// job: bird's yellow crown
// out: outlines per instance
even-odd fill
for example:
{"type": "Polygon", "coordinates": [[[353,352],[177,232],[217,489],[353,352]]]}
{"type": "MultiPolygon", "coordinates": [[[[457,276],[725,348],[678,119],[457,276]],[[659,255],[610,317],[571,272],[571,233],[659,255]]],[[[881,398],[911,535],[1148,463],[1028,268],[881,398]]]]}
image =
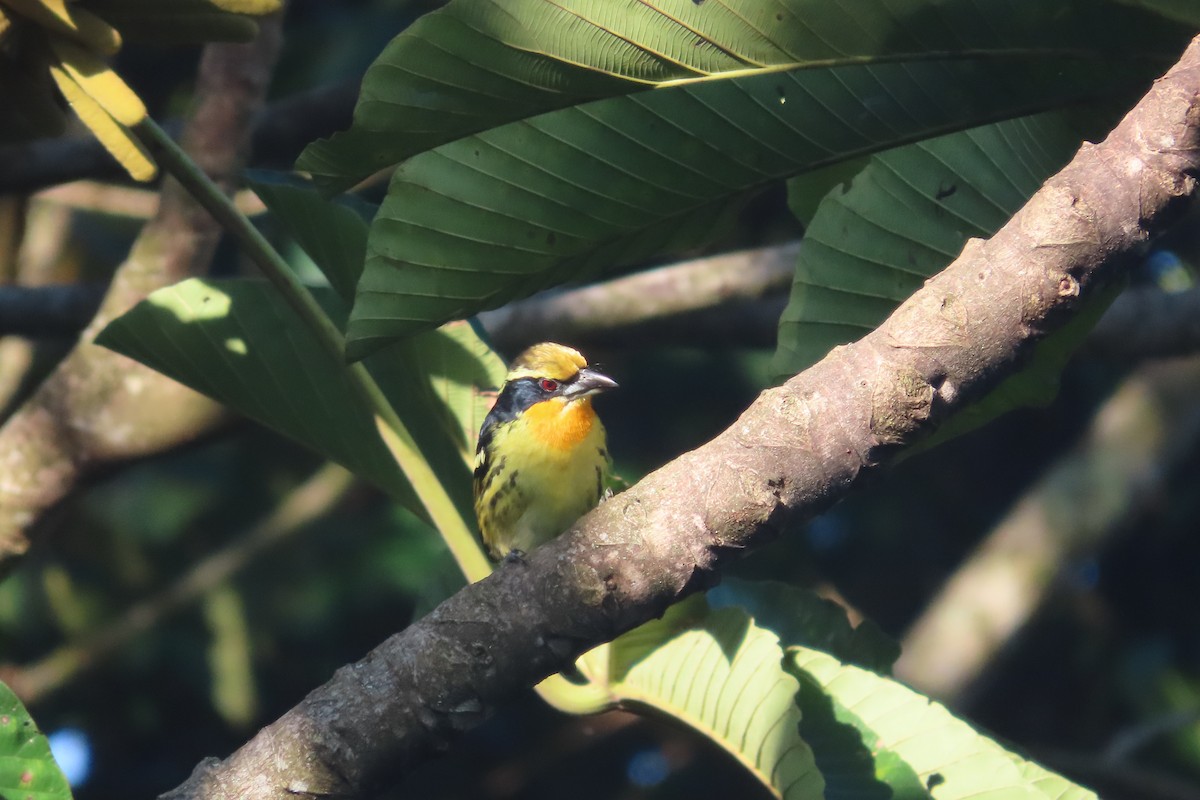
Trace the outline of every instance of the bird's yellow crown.
{"type": "Polygon", "coordinates": [[[548,378],[560,381],[567,381],[588,366],[586,359],[575,349],[552,342],[544,342],[530,346],[514,359],[506,379],[506,383],[528,377],[537,378],[548,378]]]}

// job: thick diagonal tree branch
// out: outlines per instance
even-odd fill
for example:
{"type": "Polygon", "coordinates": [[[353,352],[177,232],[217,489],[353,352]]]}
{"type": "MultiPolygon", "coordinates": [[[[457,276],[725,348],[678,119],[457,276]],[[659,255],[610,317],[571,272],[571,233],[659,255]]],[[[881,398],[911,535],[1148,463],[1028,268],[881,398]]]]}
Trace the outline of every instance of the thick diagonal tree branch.
{"type": "MultiPolygon", "coordinates": [[[[30,545],[30,533],[46,511],[68,495],[85,475],[102,465],[157,453],[191,440],[212,429],[224,414],[217,404],[150,369],[92,343],[92,338],[109,322],[155,290],[206,270],[219,240],[221,228],[176,182],[165,181],[157,215],[143,228],[128,258],[119,268],[98,310],[77,346],[25,404],[0,429],[0,451],[6,455],[0,473],[0,573],[11,567],[30,545]]],[[[258,41],[244,45],[219,44],[206,46],[197,85],[196,105],[181,139],[199,165],[228,187],[244,162],[250,119],[262,103],[279,48],[281,22],[276,18],[263,21],[258,41]]]]}
{"type": "Polygon", "coordinates": [[[562,667],[578,654],[660,614],[673,601],[712,584],[721,565],[778,534],[784,525],[822,511],[1015,368],[1034,343],[1078,310],[1082,297],[1129,265],[1148,240],[1170,223],[1200,177],[1200,37],[1101,145],[1087,145],[991,241],[970,241],[961,256],[863,340],[841,349],[779,388],[764,392],[733,426],[708,444],[675,460],[589,514],[565,535],[453,596],[424,618],[337,675],[225,761],[207,761],[169,797],[291,798],[318,795],[359,796],[399,778],[406,770],[485,717],[494,704],[562,667]]]}

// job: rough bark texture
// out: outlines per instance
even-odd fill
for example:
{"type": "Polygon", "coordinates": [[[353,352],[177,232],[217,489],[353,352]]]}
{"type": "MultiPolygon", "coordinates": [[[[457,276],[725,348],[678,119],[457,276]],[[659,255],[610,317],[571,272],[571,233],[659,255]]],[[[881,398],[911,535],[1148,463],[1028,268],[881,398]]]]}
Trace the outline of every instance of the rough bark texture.
{"type": "MultiPolygon", "coordinates": [[[[0,471],[0,573],[9,568],[30,545],[30,532],[46,511],[66,496],[91,469],[103,464],[160,452],[209,431],[225,414],[216,403],[135,362],[90,343],[102,328],[152,291],[206,270],[221,234],[219,227],[173,180],[164,182],[158,215],[145,226],[78,345],[30,399],[0,429],[0,450],[5,456],[0,471]]],[[[204,50],[197,86],[197,103],[181,142],[199,165],[227,187],[243,164],[250,119],[262,102],[280,44],[279,18],[263,20],[259,40],[249,45],[211,45],[204,50]]]]}
{"type": "Polygon", "coordinates": [[[1013,368],[1034,342],[1069,316],[1085,293],[1128,263],[1150,237],[1168,224],[1200,175],[1200,43],[1199,38],[1102,145],[1088,145],[989,242],[971,241],[961,256],[862,341],[842,348],[783,386],[764,393],[729,430],[597,508],[564,536],[453,596],[423,619],[348,667],[223,762],[207,761],[169,797],[280,798],[322,795],[359,796],[399,778],[407,769],[486,716],[493,704],[559,669],[581,652],[662,613],[671,602],[714,583],[720,565],[778,533],[784,523],[817,513],[1013,368]]]}

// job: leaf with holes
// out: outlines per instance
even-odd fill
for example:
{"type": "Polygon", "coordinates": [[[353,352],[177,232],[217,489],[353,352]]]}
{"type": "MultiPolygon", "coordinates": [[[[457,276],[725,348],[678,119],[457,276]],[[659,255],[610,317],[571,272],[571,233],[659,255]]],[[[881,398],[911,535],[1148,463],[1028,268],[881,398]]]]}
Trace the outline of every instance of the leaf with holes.
{"type": "MultiPolygon", "coordinates": [[[[790,73],[643,94],[564,110],[469,137],[409,159],[397,170],[369,234],[367,259],[348,329],[347,353],[355,359],[397,338],[492,307],[558,283],[592,277],[608,269],[637,263],[709,240],[741,202],[778,179],[903,142],[1062,101],[1083,84],[1079,65],[1062,65],[1033,91],[1012,65],[919,63],[790,73]],[[944,87],[938,102],[930,103],[929,86],[944,87]]],[[[1102,80],[1091,68],[1085,82],[1089,92],[1102,80]]]]}
{"type": "Polygon", "coordinates": [[[554,110],[641,91],[802,69],[810,70],[886,61],[977,56],[1034,58],[1046,54],[1082,54],[1117,61],[1130,52],[1159,54],[1175,32],[1150,17],[1097,0],[1063,4],[986,4],[953,0],[932,5],[926,0],[857,0],[853,5],[816,0],[729,0],[725,2],[586,0],[452,0],[397,35],[366,72],[351,129],[309,146],[296,164],[329,191],[341,190],[423,151],[478,132],[554,110]]]}
{"type": "Polygon", "coordinates": [[[4,684],[0,682],[0,797],[16,800],[70,800],[72,794],[66,778],[52,756],[47,739],[40,731],[16,695],[4,684]]]}
{"type": "Polygon", "coordinates": [[[949,0],[932,13],[926,2],[867,0],[853,7],[808,0],[739,0],[726,4],[518,0],[510,3],[454,3],[422,19],[392,44],[367,77],[354,126],[345,136],[316,146],[299,162],[322,180],[351,182],[376,169],[400,163],[370,234],[367,258],[348,328],[347,354],[356,359],[391,341],[553,285],[694,248],[720,232],[740,203],[775,181],[913,140],[1121,90],[1140,90],[1159,66],[1121,53],[1158,53],[1186,36],[1154,16],[1092,0],[1063,9],[1030,4],[1014,8],[949,0]],[[370,163],[346,164],[339,159],[366,153],[370,163]],[[1116,30],[1121,16],[1140,23],[1116,30]]]}

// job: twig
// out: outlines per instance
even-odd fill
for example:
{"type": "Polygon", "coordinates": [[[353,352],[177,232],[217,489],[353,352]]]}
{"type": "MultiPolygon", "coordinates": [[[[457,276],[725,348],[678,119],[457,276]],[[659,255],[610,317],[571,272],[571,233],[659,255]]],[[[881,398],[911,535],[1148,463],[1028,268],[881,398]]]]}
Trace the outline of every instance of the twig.
{"type": "Polygon", "coordinates": [[[0,667],[7,683],[28,705],[40,701],[119,651],[135,638],[150,630],[166,618],[200,599],[204,594],[225,582],[263,552],[325,514],[342,499],[353,484],[353,477],[339,465],[327,464],[291,492],[269,515],[232,543],[203,559],[167,589],[132,606],[118,619],[90,633],[80,641],[69,643],[36,662],[22,667],[0,667]]]}
{"type": "Polygon", "coordinates": [[[1095,286],[1131,265],[1134,251],[1177,218],[1180,201],[1193,192],[1200,169],[1200,37],[1102,144],[1088,145],[988,242],[971,241],[953,265],[930,281],[869,336],[841,349],[777,389],[765,391],[731,428],[706,445],[675,460],[592,512],[562,536],[464,589],[357,663],[349,666],[224,761],[206,760],[168,798],[362,796],[394,781],[417,763],[487,716],[496,703],[570,663],[580,653],[662,613],[668,604],[714,583],[719,567],[777,535],[785,524],[819,513],[1015,368],[1034,343],[1069,318],[1095,286]]]}
{"type": "MultiPolygon", "coordinates": [[[[158,192],[152,189],[99,183],[92,181],[76,181],[40,191],[33,196],[35,201],[43,201],[57,204],[71,209],[135,219],[150,219],[158,212],[158,192]]],[[[251,216],[266,212],[265,204],[249,189],[235,192],[234,203],[242,213],[251,216]]]]}
{"type": "MultiPolygon", "coordinates": [[[[773,347],[800,243],[791,243],[695,259],[576,289],[552,291],[479,315],[499,351],[513,354],[534,341],[559,340],[578,346],[636,346],[672,344],[702,346],[773,347]]],[[[1200,352],[1200,288],[1171,294],[1152,287],[1137,287],[1120,295],[1089,337],[1085,352],[1098,357],[1128,361],[1200,352]]],[[[101,286],[53,286],[12,289],[0,285],[0,335],[73,336],[90,320],[89,303],[98,304],[101,286]],[[47,307],[60,309],[37,321],[36,317],[47,307]]],[[[250,216],[262,210],[258,199],[239,193],[234,200],[241,212],[250,216]]],[[[59,198],[61,187],[42,195],[59,198]]]]}
{"type": "MultiPolygon", "coordinates": [[[[31,532],[46,511],[69,494],[85,474],[102,464],[151,455],[193,439],[214,427],[225,415],[217,404],[142,366],[91,343],[92,337],[110,321],[154,290],[205,270],[221,235],[217,224],[174,183],[166,182],[158,215],[143,228],[126,262],[119,269],[100,308],[75,349],[37,391],[0,429],[0,452],[6,453],[0,480],[0,574],[11,567],[29,545],[31,532]]],[[[184,145],[204,168],[227,186],[242,163],[250,118],[262,100],[279,47],[279,18],[263,19],[259,40],[249,45],[210,45],[204,50],[196,92],[196,106],[184,134],[184,145]]]]}
{"type": "MultiPolygon", "coordinates": [[[[577,289],[548,293],[479,315],[500,351],[514,353],[536,340],[556,339],[577,345],[651,342],[730,343],[739,346],[768,346],[774,342],[777,321],[790,286],[798,243],[715,255],[679,263],[577,289]]],[[[16,308],[21,318],[34,318],[42,308],[66,306],[66,293],[79,300],[96,293],[96,304],[103,287],[75,287],[53,286],[14,290],[0,285],[0,334],[59,336],[76,335],[91,318],[84,303],[77,314],[60,313],[36,323],[11,328],[2,308],[16,308]]],[[[244,215],[258,212],[261,205],[239,197],[234,200],[244,215]]],[[[61,199],[66,186],[45,192],[40,196],[61,199]]]]}
{"type": "Polygon", "coordinates": [[[1193,707],[1176,710],[1141,722],[1117,733],[1110,741],[1104,751],[1105,759],[1117,762],[1129,760],[1140,750],[1156,739],[1200,724],[1200,709],[1193,707]]]}

